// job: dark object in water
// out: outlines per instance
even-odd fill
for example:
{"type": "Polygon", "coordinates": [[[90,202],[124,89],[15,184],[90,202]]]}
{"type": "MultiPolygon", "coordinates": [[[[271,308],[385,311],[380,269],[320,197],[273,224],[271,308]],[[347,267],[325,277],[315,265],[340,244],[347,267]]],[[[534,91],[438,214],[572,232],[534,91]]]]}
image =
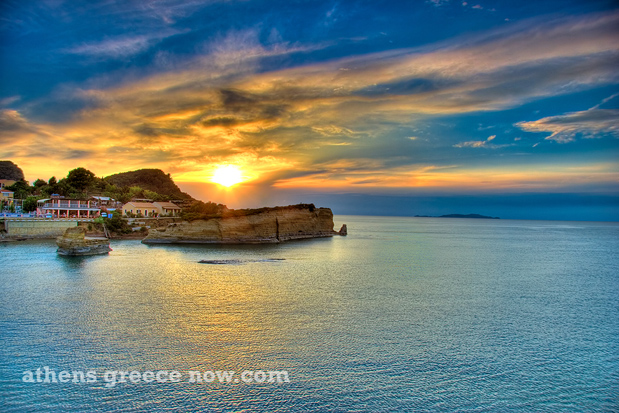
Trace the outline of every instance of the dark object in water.
{"type": "Polygon", "coordinates": [[[245,260],[239,259],[230,259],[208,260],[201,260],[197,262],[204,264],[219,265],[231,264],[236,265],[251,262],[276,262],[286,260],[283,258],[268,258],[266,259],[249,259],[245,260]]]}

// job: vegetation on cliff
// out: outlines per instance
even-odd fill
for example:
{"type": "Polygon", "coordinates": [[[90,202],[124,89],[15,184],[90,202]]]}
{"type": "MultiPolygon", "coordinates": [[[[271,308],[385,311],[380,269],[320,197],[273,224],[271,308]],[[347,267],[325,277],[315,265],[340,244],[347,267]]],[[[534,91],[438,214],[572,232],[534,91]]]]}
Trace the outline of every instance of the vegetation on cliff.
{"type": "Polygon", "coordinates": [[[222,204],[217,204],[212,202],[208,202],[196,201],[188,208],[187,208],[180,213],[180,217],[184,220],[189,221],[214,218],[221,217],[224,212],[229,210],[226,206],[222,204]]]}
{"type": "Polygon", "coordinates": [[[210,202],[205,203],[197,200],[193,205],[182,212],[180,216],[183,220],[190,221],[205,219],[220,218],[237,217],[255,215],[271,211],[298,210],[303,210],[307,209],[312,213],[315,209],[314,204],[299,204],[287,206],[266,207],[250,209],[228,209],[224,204],[217,204],[210,202]]]}
{"type": "Polygon", "coordinates": [[[101,218],[101,219],[109,231],[115,235],[119,235],[128,234],[132,232],[132,228],[128,225],[127,221],[123,219],[118,211],[114,211],[111,218],[101,218]]]}
{"type": "Polygon", "coordinates": [[[39,178],[31,185],[23,179],[23,172],[16,165],[9,161],[0,161],[0,170],[2,179],[10,179],[18,177],[17,182],[6,188],[14,192],[15,199],[25,199],[23,212],[28,212],[36,209],[36,200],[44,198],[48,198],[54,193],[70,199],[82,199],[94,194],[110,197],[125,204],[135,198],[146,198],[155,201],[168,201],[177,199],[188,200],[194,200],[190,195],[181,191],[169,175],[158,169],[146,169],[121,173],[102,178],[97,177],[91,170],[81,167],[71,170],[66,177],[58,180],[53,176],[46,181],[39,178]]]}
{"type": "MultiPolygon", "coordinates": [[[[107,184],[119,189],[134,188],[140,188],[146,194],[153,193],[168,199],[158,199],[161,200],[178,199],[189,200],[193,199],[189,194],[182,192],[169,175],[158,169],[142,169],[140,170],[125,172],[112,175],[103,178],[107,184]]],[[[151,198],[153,197],[143,196],[146,198],[151,198]]]]}
{"type": "Polygon", "coordinates": [[[274,211],[302,210],[309,210],[309,212],[313,212],[316,208],[314,204],[297,204],[293,205],[286,206],[266,207],[250,209],[235,209],[227,210],[223,212],[222,216],[226,217],[247,216],[260,214],[265,212],[274,211]]]}

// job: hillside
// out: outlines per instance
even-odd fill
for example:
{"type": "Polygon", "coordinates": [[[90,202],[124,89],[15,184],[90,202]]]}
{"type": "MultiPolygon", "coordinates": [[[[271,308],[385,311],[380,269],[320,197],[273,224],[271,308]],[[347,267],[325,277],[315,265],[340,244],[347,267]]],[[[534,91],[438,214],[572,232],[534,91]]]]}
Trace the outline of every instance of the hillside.
{"type": "Polygon", "coordinates": [[[23,172],[17,165],[10,161],[0,161],[0,179],[3,179],[17,181],[24,180],[24,176],[23,172]]]}
{"type": "Polygon", "coordinates": [[[193,199],[190,195],[181,191],[179,187],[174,182],[169,175],[158,169],[142,169],[140,170],[132,171],[115,174],[102,178],[108,183],[123,188],[138,186],[143,189],[159,193],[159,194],[166,195],[174,199],[193,199]]]}

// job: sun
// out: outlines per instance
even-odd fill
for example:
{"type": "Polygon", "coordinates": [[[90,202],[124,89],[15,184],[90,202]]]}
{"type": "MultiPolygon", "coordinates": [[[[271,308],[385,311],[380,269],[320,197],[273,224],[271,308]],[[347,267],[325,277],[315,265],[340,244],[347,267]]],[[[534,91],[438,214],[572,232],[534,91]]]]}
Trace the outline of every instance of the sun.
{"type": "Polygon", "coordinates": [[[243,181],[242,171],[237,166],[231,165],[226,165],[224,166],[219,166],[214,172],[211,181],[226,187],[230,187],[243,181]]]}

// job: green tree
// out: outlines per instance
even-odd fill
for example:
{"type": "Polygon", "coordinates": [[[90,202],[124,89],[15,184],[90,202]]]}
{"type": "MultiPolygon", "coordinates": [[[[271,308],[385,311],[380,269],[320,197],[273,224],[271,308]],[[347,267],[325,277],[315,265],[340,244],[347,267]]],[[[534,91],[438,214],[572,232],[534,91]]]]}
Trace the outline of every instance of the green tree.
{"type": "Polygon", "coordinates": [[[170,199],[169,196],[160,194],[156,192],[148,190],[144,190],[143,192],[144,198],[151,199],[156,202],[167,201],[170,199]]]}
{"type": "Polygon", "coordinates": [[[133,186],[129,188],[129,192],[130,198],[144,198],[144,191],[141,187],[137,186],[133,186]]]}
{"type": "Polygon", "coordinates": [[[27,181],[21,180],[10,186],[7,186],[6,189],[14,192],[14,199],[23,199],[29,196],[33,192],[34,188],[30,187],[27,181]]]}
{"type": "Polygon", "coordinates": [[[50,194],[54,194],[59,193],[59,186],[58,182],[54,176],[52,176],[48,181],[48,185],[41,187],[40,191],[43,196],[48,197],[52,195],[50,194]]]}
{"type": "Polygon", "coordinates": [[[71,187],[75,189],[75,191],[80,193],[84,192],[92,185],[96,182],[96,178],[94,173],[82,167],[78,167],[78,168],[71,170],[67,176],[66,183],[71,187]]]}
{"type": "Polygon", "coordinates": [[[49,186],[47,182],[41,179],[37,179],[33,184],[33,194],[38,195],[49,193],[49,186]]]}
{"type": "Polygon", "coordinates": [[[205,203],[201,201],[197,201],[188,208],[180,213],[181,218],[190,221],[198,219],[207,219],[212,217],[219,216],[225,211],[227,211],[227,207],[222,204],[218,204],[211,202],[205,203]]]}
{"type": "Polygon", "coordinates": [[[133,232],[131,228],[128,224],[127,221],[123,219],[118,211],[114,211],[111,218],[104,218],[105,224],[110,231],[119,234],[125,234],[133,232]]]}
{"type": "Polygon", "coordinates": [[[37,207],[37,202],[39,198],[35,196],[28,196],[23,202],[22,208],[23,212],[29,212],[36,211],[37,207]]]}
{"type": "Polygon", "coordinates": [[[54,193],[57,194],[67,197],[65,196],[70,196],[71,193],[75,191],[67,182],[67,178],[63,178],[55,185],[53,187],[54,191],[50,193],[54,193]]]}
{"type": "Polygon", "coordinates": [[[42,196],[46,197],[50,197],[51,194],[56,193],[54,186],[47,185],[43,187],[42,187],[40,192],[42,196]]]}

